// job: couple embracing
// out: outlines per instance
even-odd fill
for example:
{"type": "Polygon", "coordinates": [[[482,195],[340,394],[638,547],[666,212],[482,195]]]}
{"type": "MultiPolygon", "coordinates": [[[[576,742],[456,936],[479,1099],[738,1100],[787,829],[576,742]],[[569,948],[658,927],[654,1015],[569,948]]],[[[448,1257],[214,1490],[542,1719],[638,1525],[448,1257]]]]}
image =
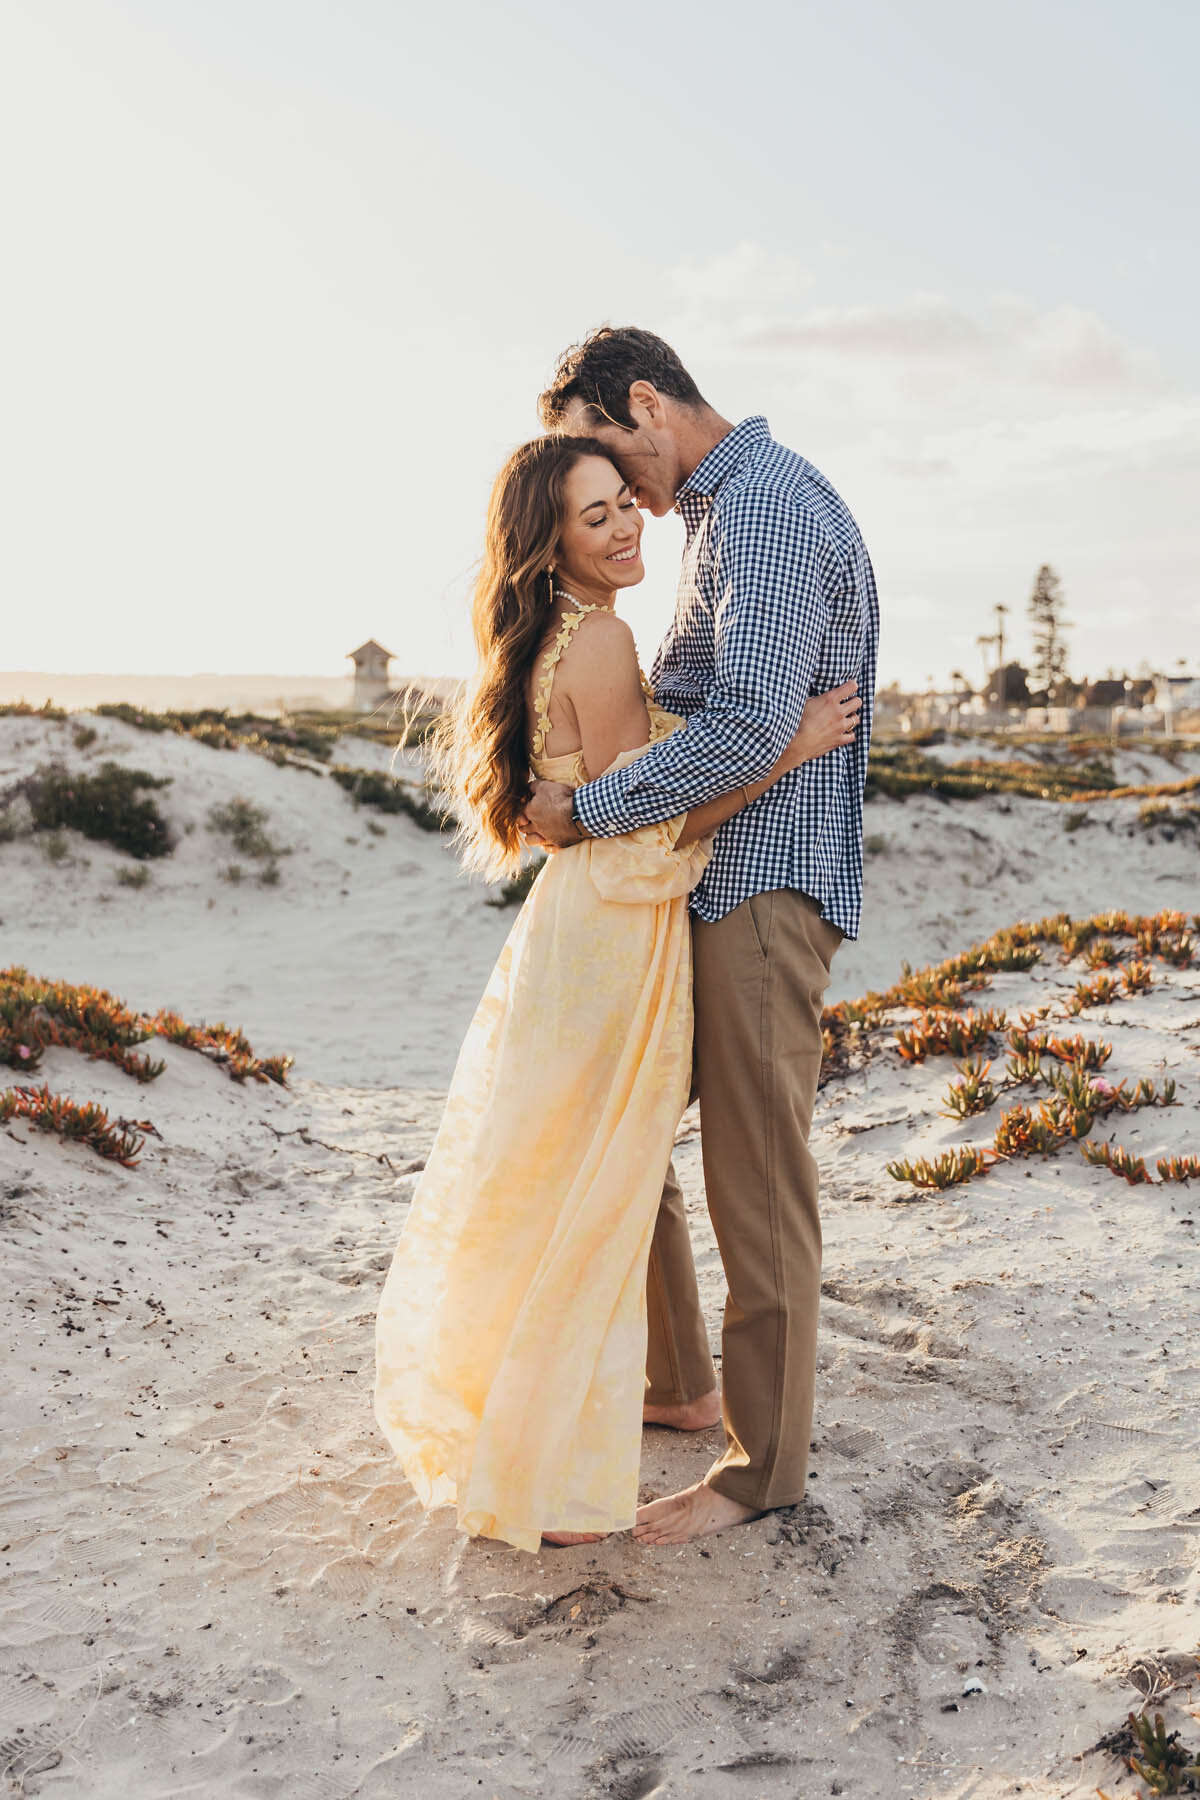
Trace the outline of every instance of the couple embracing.
{"type": "Polygon", "coordinates": [[[479,664],[442,747],[468,864],[492,877],[515,871],[527,842],[551,849],[501,953],[460,1052],[442,1121],[385,1282],[377,1315],[375,1416],[424,1506],[455,1504],[462,1529],[532,1551],[630,1528],[645,1543],[677,1543],[743,1523],[803,1497],[812,1417],[821,1254],[817,1167],[808,1142],[820,1066],[822,1001],[836,948],[859,931],[862,888],[862,810],[878,632],[876,585],[861,533],[840,497],[815,466],[774,440],[760,415],[733,424],[708,404],[672,349],[645,330],[604,328],[564,355],[539,407],[548,434],[519,447],[495,481],[473,617],[479,664]],[[687,536],[674,618],[647,682],[615,600],[642,579],[641,512],[681,514],[687,536]],[[717,1386],[671,1147],[688,1096],[699,1096],[706,1199],[728,1283],[717,1386]],[[642,1423],[700,1430],[721,1421],[726,1447],[699,1484],[637,1506],[642,1423]]]}

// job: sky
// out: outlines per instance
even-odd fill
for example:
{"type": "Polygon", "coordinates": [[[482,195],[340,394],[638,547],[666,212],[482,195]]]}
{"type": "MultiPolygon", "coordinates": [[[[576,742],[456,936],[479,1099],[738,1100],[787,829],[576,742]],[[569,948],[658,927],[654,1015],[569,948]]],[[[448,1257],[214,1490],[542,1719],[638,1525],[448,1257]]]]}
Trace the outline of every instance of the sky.
{"type": "MultiPolygon", "coordinates": [[[[588,8],[547,0],[417,6],[397,0],[0,0],[0,150],[8,177],[0,214],[8,273],[0,290],[0,663],[10,671],[337,674],[362,638],[379,637],[405,674],[465,672],[472,665],[468,607],[491,479],[512,446],[537,431],[536,400],[561,349],[601,322],[637,323],[669,339],[721,414],[765,413],[775,434],[825,470],[859,520],[876,568],[884,620],[880,680],[922,685],[961,669],[979,683],[995,605],[1006,605],[1013,654],[1029,653],[1025,607],[1040,563],[1063,577],[1075,674],[1195,664],[1200,653],[1200,354],[1194,322],[1200,279],[1194,200],[1200,10],[1189,0],[1010,0],[1003,8],[943,0],[778,0],[588,8]]],[[[646,525],[647,581],[621,602],[648,661],[670,615],[683,528],[675,517],[646,525]]]]}

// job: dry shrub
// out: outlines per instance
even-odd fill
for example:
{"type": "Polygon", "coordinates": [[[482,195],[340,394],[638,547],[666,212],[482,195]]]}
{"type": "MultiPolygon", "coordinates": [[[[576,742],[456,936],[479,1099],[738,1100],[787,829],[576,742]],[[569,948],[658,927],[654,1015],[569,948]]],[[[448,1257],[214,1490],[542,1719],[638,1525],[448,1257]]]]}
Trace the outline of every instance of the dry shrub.
{"type": "Polygon", "coordinates": [[[149,793],[170,785],[170,778],[157,777],[144,770],[125,768],[113,762],[104,762],[95,774],[71,771],[58,762],[44,765],[20,785],[30,805],[34,831],[76,830],[91,840],[107,842],[139,860],[166,856],[174,848],[167,825],[149,793]]]}
{"type": "Polygon", "coordinates": [[[523,903],[546,862],[546,858],[542,856],[530,860],[517,875],[503,884],[495,894],[487,897],[485,904],[495,908],[502,908],[523,903]]]}
{"type": "Polygon", "coordinates": [[[356,804],[374,807],[387,813],[403,813],[422,829],[434,833],[455,830],[455,820],[443,804],[431,802],[409,785],[386,773],[337,765],[328,771],[333,779],[349,793],[356,804]]]}
{"type": "Polygon", "coordinates": [[[24,700],[0,705],[0,717],[19,717],[38,718],[54,721],[64,721],[67,716],[66,710],[56,706],[49,699],[40,706],[34,706],[24,700]]]}
{"type": "Polygon", "coordinates": [[[171,710],[161,713],[123,703],[110,703],[94,708],[99,715],[115,718],[146,732],[182,734],[216,749],[250,749],[269,756],[275,761],[288,762],[296,752],[320,761],[329,761],[340,728],[336,723],[312,720],[275,719],[249,713],[231,714],[225,709],[203,709],[192,712],[171,710]]]}
{"type": "Polygon", "coordinates": [[[242,855],[258,860],[275,859],[290,852],[284,847],[273,844],[265,829],[269,821],[268,812],[240,794],[228,801],[211,807],[207,816],[207,830],[228,836],[234,849],[242,855]]]}

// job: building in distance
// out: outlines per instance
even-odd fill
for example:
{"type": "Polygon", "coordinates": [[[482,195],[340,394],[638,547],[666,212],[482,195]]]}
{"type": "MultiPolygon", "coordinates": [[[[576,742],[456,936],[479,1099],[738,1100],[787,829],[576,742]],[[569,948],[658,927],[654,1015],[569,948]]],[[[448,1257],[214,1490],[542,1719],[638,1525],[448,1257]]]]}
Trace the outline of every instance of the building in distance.
{"type": "Polygon", "coordinates": [[[388,665],[395,655],[372,638],[347,655],[354,662],[353,705],[357,711],[371,712],[393,697],[393,685],[389,675],[388,665]]]}

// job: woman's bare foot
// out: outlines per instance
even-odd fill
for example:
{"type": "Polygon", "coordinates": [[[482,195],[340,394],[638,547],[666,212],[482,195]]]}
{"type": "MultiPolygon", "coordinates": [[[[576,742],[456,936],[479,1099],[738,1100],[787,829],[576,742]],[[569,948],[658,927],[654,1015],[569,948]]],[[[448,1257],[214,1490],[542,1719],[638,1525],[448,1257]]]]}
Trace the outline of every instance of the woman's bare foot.
{"type": "Polygon", "coordinates": [[[649,1503],[638,1509],[632,1535],[641,1542],[651,1544],[681,1544],[698,1537],[719,1532],[763,1517],[763,1511],[747,1507],[725,1496],[704,1483],[698,1483],[678,1493],[649,1503]]]}
{"type": "Polygon", "coordinates": [[[597,1533],[543,1532],[542,1543],[557,1547],[565,1547],[602,1541],[606,1534],[597,1533]]]}
{"type": "Polygon", "coordinates": [[[643,1409],[643,1423],[685,1431],[696,1431],[710,1428],[720,1422],[722,1415],[720,1392],[715,1388],[707,1394],[688,1402],[665,1404],[645,1403],[643,1409]]]}

